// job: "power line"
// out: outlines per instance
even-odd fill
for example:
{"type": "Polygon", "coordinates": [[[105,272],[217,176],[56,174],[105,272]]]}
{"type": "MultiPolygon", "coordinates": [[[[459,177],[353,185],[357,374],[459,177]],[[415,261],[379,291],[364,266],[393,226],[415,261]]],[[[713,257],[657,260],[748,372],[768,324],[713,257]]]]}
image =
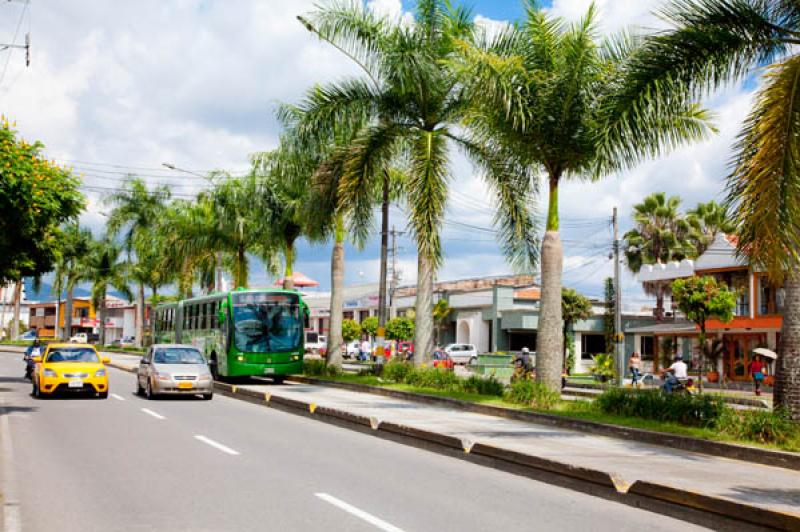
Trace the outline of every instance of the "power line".
{"type": "MultiPolygon", "coordinates": [[[[14,33],[12,41],[10,45],[6,45],[5,48],[9,49],[5,64],[3,70],[1,75],[0,73],[0,85],[1,87],[6,74],[10,61],[11,56],[13,51],[12,49],[16,47],[16,43],[20,28],[23,21],[29,5],[31,0],[26,0],[17,23],[14,33]]],[[[29,53],[29,41],[28,43],[28,55],[29,53]]]]}

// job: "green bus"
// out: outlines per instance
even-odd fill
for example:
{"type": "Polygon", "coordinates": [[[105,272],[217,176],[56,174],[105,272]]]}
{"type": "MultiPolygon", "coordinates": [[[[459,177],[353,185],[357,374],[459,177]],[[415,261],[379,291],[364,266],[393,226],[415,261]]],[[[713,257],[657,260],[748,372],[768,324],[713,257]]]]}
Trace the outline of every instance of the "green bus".
{"type": "Polygon", "coordinates": [[[304,332],[308,309],[297,291],[274,289],[252,290],[238,289],[159,305],[154,312],[154,343],[192,344],[205,354],[215,379],[229,377],[267,376],[280,384],[286,375],[301,372],[304,352],[304,332]]]}

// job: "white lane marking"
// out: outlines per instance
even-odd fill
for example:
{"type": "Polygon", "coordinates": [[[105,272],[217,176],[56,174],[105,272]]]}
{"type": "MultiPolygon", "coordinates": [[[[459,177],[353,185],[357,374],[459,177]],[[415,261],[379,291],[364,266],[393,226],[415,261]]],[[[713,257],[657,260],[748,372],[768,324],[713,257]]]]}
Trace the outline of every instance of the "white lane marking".
{"type": "Polygon", "coordinates": [[[2,478],[2,488],[4,491],[3,512],[3,530],[6,532],[19,532],[22,530],[21,521],[22,523],[20,508],[16,492],[16,476],[14,467],[13,444],[12,446],[10,427],[4,399],[0,398],[0,410],[4,411],[0,418],[0,443],[2,443],[2,463],[0,466],[0,475],[2,478]]]}
{"type": "Polygon", "coordinates": [[[195,435],[194,438],[204,443],[230,455],[239,455],[240,453],[230,448],[202,435],[195,435]]]}
{"type": "Polygon", "coordinates": [[[315,495],[319,498],[371,524],[381,530],[389,532],[403,532],[401,529],[347,503],[325,493],[316,493],[315,495]]]}
{"type": "Polygon", "coordinates": [[[115,399],[120,400],[118,401],[123,401],[126,400],[122,397],[116,394],[113,394],[112,392],[111,396],[115,399]]]}
{"type": "Polygon", "coordinates": [[[163,420],[165,419],[165,417],[147,408],[141,408],[141,411],[149,415],[158,419],[163,420]]]}

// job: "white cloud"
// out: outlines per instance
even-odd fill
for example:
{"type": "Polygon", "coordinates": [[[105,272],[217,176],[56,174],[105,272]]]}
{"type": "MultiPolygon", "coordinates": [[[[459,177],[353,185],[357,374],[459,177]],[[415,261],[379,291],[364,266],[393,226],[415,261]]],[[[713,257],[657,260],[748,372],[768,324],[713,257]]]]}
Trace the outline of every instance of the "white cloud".
{"type": "Polygon", "coordinates": [[[663,0],[553,0],[552,5],[548,10],[553,14],[572,22],[580,20],[584,17],[593,2],[596,7],[601,30],[605,32],[616,32],[623,29],[627,29],[635,31],[650,30],[663,27],[663,22],[654,14],[665,5],[663,0]]]}

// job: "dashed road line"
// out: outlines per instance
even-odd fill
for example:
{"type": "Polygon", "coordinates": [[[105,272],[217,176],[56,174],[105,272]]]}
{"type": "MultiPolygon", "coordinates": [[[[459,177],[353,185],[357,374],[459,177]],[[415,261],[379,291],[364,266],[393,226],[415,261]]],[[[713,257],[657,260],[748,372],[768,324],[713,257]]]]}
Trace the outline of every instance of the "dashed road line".
{"type": "Polygon", "coordinates": [[[165,417],[147,408],[141,408],[141,411],[157,419],[162,420],[166,419],[165,417]]]}
{"type": "Polygon", "coordinates": [[[194,437],[198,440],[227,454],[232,455],[239,455],[239,452],[202,435],[195,435],[194,437]]]}
{"type": "Polygon", "coordinates": [[[373,515],[332,496],[325,493],[316,493],[315,495],[319,498],[355,516],[371,524],[381,530],[388,532],[403,532],[401,529],[373,515]]]}
{"type": "Polygon", "coordinates": [[[112,392],[111,396],[115,399],[120,400],[118,401],[123,401],[126,400],[122,397],[116,394],[113,394],[112,392]]]}

